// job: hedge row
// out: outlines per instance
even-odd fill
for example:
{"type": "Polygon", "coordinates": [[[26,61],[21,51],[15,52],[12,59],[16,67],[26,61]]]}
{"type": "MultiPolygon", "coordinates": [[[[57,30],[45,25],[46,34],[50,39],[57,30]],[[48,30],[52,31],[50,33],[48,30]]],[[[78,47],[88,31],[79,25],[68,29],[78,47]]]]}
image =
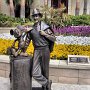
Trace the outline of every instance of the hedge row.
{"type": "MultiPolygon", "coordinates": [[[[61,27],[61,26],[72,26],[73,25],[73,26],[78,26],[78,25],[90,25],[90,15],[78,15],[78,16],[64,15],[63,18],[61,16],[56,16],[56,18],[58,17],[58,19],[53,20],[53,22],[55,22],[54,24],[56,24],[56,27],[57,25],[61,27]],[[59,21],[60,18],[61,22],[59,21]],[[64,22],[61,24],[61,22],[64,22]],[[61,18],[63,19],[61,20],[61,18]],[[63,24],[63,25],[62,25],[63,24]],[[60,26],[61,25],[61,26],[60,26]]],[[[19,23],[21,25],[25,24],[25,23],[29,23],[29,24],[33,22],[30,22],[30,20],[29,19],[25,19],[25,22],[23,21],[23,19],[20,19],[20,18],[13,18],[13,17],[6,16],[5,14],[2,14],[0,13],[0,27],[12,27],[12,26],[17,26],[19,23]]],[[[52,18],[51,19],[49,19],[49,22],[51,24],[52,21],[52,18]]],[[[45,19],[44,19],[45,20],[45,19]]],[[[48,21],[48,20],[47,21],[48,21]]]]}
{"type": "Polygon", "coordinates": [[[30,20],[25,18],[25,20],[24,20],[21,18],[15,18],[8,16],[4,14],[1,14],[0,12],[0,27],[14,27],[18,25],[25,25],[29,24],[29,25],[33,23],[30,21],[30,20]]]}

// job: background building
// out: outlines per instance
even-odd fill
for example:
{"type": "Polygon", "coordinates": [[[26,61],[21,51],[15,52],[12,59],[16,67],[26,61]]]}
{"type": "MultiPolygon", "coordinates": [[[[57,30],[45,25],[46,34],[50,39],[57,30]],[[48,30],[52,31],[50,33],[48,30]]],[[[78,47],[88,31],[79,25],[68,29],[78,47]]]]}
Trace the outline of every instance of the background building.
{"type": "MultiPolygon", "coordinates": [[[[24,16],[28,17],[29,16],[31,11],[32,11],[33,8],[41,8],[41,6],[48,5],[48,7],[58,8],[66,6],[64,7],[66,7],[66,11],[64,11],[70,15],[79,15],[86,14],[90,14],[90,0],[31,0],[34,1],[30,4],[28,5],[30,5],[29,9],[25,9],[25,10],[23,9],[24,12],[26,10],[27,14],[23,16],[22,14],[23,18],[24,16]]],[[[10,5],[5,3],[7,2],[4,0],[0,0],[0,12],[8,15],[11,16],[10,5]]],[[[19,6],[19,8],[15,9],[17,8],[14,8],[14,12],[16,9],[16,13],[17,12],[15,16],[17,17],[21,17],[18,15],[20,14],[17,10],[21,9],[20,8],[19,6]]],[[[27,7],[25,6],[25,8],[29,8],[27,7]]],[[[14,0],[9,0],[12,1],[14,0]]],[[[22,1],[24,0],[20,0],[22,1]]]]}
{"type": "MultiPolygon", "coordinates": [[[[90,0],[44,0],[44,1],[46,1],[49,7],[58,8],[62,7],[63,6],[67,7],[66,8],[66,13],[68,13],[70,15],[79,15],[86,14],[90,14],[90,0]]],[[[42,5],[43,3],[40,3],[40,1],[44,2],[43,1],[43,0],[39,0],[37,0],[37,2],[39,1],[39,3],[38,3],[35,4],[42,5]]],[[[36,1],[36,0],[33,1],[36,2],[36,1]]],[[[34,7],[35,7],[35,6],[34,5],[34,7]]]]}

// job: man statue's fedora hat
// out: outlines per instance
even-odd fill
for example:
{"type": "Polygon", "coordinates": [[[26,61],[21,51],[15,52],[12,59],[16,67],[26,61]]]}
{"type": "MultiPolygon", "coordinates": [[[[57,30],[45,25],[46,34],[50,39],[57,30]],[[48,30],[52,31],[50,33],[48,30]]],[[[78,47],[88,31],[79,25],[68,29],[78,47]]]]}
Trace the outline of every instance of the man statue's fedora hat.
{"type": "Polygon", "coordinates": [[[39,15],[41,18],[43,16],[41,12],[40,13],[39,9],[35,8],[34,10],[33,8],[32,16],[35,17],[33,16],[39,15]]]}

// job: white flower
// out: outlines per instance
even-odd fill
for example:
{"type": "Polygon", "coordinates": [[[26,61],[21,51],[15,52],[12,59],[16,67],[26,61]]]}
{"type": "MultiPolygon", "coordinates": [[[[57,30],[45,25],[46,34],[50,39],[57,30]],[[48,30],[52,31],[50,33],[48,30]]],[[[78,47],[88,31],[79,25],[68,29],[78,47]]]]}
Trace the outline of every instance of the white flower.
{"type": "Polygon", "coordinates": [[[59,35],[61,36],[56,36],[56,43],[59,44],[75,44],[78,45],[76,44],[83,45],[90,45],[90,37],[81,37],[70,35],[72,36],[67,36],[59,35]]]}
{"type": "Polygon", "coordinates": [[[8,33],[0,33],[0,38],[5,39],[15,39],[14,36],[13,36],[8,33]]]}
{"type": "MultiPolygon", "coordinates": [[[[59,35],[61,36],[56,36],[56,43],[59,44],[74,44],[78,45],[76,44],[83,45],[90,45],[90,37],[85,37],[87,36],[83,37],[81,37],[70,35],[72,36],[67,36],[59,35]]],[[[0,36],[0,38],[7,39],[15,39],[13,35],[12,37],[9,33],[1,33],[0,36]]]]}

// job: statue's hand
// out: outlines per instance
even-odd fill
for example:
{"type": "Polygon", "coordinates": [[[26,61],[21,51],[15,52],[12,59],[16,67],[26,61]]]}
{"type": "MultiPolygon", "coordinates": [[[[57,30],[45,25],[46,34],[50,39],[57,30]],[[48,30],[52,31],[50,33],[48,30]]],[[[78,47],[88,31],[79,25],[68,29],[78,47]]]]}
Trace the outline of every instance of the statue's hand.
{"type": "Polygon", "coordinates": [[[41,30],[39,31],[41,35],[46,36],[47,34],[46,35],[45,31],[41,30]]]}
{"type": "Polygon", "coordinates": [[[14,57],[18,56],[18,52],[15,52],[14,56],[16,56],[14,57]]]}
{"type": "Polygon", "coordinates": [[[34,28],[30,27],[26,27],[26,30],[27,32],[32,30],[34,28]]]}
{"type": "Polygon", "coordinates": [[[11,51],[12,51],[12,55],[14,55],[16,57],[18,55],[18,51],[17,53],[15,48],[12,48],[11,51]]]}

